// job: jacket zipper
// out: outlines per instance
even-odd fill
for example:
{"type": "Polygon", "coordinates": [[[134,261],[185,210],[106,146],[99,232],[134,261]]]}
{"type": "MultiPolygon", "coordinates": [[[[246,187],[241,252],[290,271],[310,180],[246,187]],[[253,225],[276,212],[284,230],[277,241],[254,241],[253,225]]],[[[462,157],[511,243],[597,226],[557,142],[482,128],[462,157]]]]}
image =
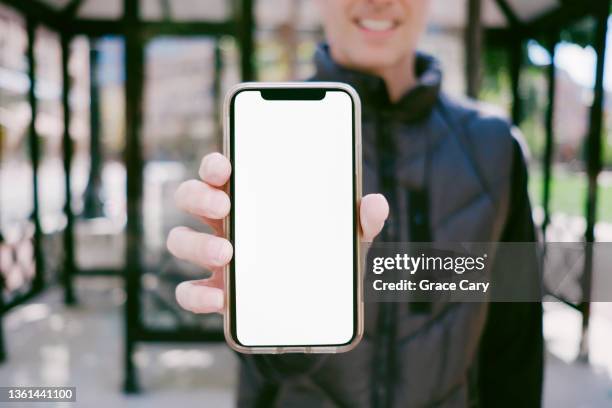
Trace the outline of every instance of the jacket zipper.
{"type": "MultiPolygon", "coordinates": [[[[373,406],[377,408],[387,408],[392,406],[393,400],[394,377],[395,369],[395,331],[397,311],[397,304],[393,302],[381,302],[379,306],[377,325],[378,332],[374,364],[374,385],[373,406]]],[[[389,126],[382,115],[378,114],[375,121],[376,125],[375,132],[376,136],[378,163],[378,170],[380,189],[388,198],[390,207],[390,217],[381,233],[381,242],[393,242],[397,240],[397,229],[395,217],[397,213],[395,194],[395,181],[393,176],[395,164],[393,157],[392,141],[389,126]]]]}

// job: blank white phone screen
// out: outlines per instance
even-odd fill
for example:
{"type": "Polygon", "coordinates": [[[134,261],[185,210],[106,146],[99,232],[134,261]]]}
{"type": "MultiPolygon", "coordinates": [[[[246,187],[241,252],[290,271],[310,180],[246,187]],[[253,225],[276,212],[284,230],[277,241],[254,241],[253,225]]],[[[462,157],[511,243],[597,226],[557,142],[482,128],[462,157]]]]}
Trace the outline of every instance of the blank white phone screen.
{"type": "Polygon", "coordinates": [[[259,90],[243,90],[234,98],[233,177],[235,312],[235,337],[244,346],[285,346],[338,345],[350,342],[355,332],[354,245],[353,115],[351,98],[345,91],[328,90],[322,100],[265,100],[259,90]]]}

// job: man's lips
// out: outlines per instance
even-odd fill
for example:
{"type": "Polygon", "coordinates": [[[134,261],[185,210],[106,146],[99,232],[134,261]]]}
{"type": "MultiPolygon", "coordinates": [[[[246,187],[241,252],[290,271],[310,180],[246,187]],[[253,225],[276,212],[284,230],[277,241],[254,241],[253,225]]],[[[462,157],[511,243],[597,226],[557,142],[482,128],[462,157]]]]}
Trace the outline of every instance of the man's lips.
{"type": "Polygon", "coordinates": [[[355,20],[355,24],[361,29],[365,31],[372,32],[379,32],[381,33],[390,31],[397,27],[398,23],[396,21],[389,19],[360,18],[355,20]]]}

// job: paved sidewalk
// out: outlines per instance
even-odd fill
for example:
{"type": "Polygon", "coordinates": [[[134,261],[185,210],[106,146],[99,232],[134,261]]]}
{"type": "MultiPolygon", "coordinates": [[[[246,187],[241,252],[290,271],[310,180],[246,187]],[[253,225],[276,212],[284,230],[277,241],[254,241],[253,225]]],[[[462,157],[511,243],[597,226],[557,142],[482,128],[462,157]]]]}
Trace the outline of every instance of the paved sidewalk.
{"type": "Polygon", "coordinates": [[[546,362],[545,385],[545,407],[551,408],[612,407],[612,303],[592,303],[592,312],[589,333],[589,364],[577,360],[579,350],[581,319],[579,312],[559,302],[545,303],[544,324],[544,331],[547,342],[548,353],[546,362]]]}
{"type": "MultiPolygon", "coordinates": [[[[126,397],[121,391],[122,375],[122,304],[124,296],[119,278],[98,277],[77,279],[81,303],[76,309],[63,306],[60,288],[54,288],[32,302],[9,313],[4,322],[9,361],[0,366],[0,385],[73,385],[77,387],[78,406],[93,407],[228,407],[234,404],[234,389],[236,381],[237,359],[225,345],[181,345],[169,344],[140,346],[136,356],[143,393],[126,397]]],[[[559,303],[547,303],[545,309],[545,331],[549,349],[546,372],[545,408],[612,407],[612,349],[608,340],[612,338],[612,304],[595,304],[593,312],[591,346],[591,365],[575,362],[577,351],[580,320],[578,313],[559,303]]],[[[54,406],[74,407],[76,405],[63,403],[54,406]]],[[[34,408],[40,408],[41,404],[30,404],[34,408]]]]}
{"type": "MultiPolygon", "coordinates": [[[[9,313],[4,322],[8,361],[0,366],[0,384],[4,386],[68,385],[77,387],[77,404],[65,403],[50,406],[81,407],[228,407],[234,404],[234,390],[236,379],[237,359],[225,345],[196,345],[168,344],[139,346],[136,358],[142,389],[142,394],[126,396],[121,391],[123,377],[122,368],[123,326],[121,303],[125,300],[119,278],[96,278],[78,278],[78,293],[82,303],[77,308],[66,308],[62,303],[62,294],[59,288],[52,289],[34,301],[9,313]]],[[[32,407],[41,408],[40,403],[32,403],[32,407]]]]}

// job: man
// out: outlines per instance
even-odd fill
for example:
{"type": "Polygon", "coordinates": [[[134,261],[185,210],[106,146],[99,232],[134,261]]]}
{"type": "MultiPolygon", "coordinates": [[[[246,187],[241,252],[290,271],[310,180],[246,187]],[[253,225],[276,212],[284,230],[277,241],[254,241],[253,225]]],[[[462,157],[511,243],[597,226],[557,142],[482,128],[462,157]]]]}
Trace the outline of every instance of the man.
{"type": "MultiPolygon", "coordinates": [[[[347,82],[358,90],[363,103],[363,162],[364,192],[360,213],[364,241],[377,237],[382,241],[516,242],[536,240],[526,188],[526,171],[522,153],[507,121],[480,112],[475,105],[453,101],[440,92],[441,75],[436,59],[416,52],[418,40],[426,25],[429,0],[318,0],[327,42],[317,51],[315,80],[347,82]]],[[[533,407],[541,405],[542,355],[541,305],[525,303],[508,304],[446,303],[439,304],[367,303],[365,337],[354,351],[337,355],[241,356],[239,406],[461,407],[533,407]]],[[[180,306],[196,313],[220,312],[224,299],[221,269],[233,257],[231,244],[222,238],[179,227],[170,232],[167,246],[175,256],[213,270],[211,279],[179,284],[176,293],[180,306]]],[[[200,171],[202,181],[190,180],[180,186],[176,195],[178,207],[200,218],[219,234],[221,220],[229,213],[230,199],[223,189],[232,170],[228,159],[217,153],[204,157],[200,171]]]]}

